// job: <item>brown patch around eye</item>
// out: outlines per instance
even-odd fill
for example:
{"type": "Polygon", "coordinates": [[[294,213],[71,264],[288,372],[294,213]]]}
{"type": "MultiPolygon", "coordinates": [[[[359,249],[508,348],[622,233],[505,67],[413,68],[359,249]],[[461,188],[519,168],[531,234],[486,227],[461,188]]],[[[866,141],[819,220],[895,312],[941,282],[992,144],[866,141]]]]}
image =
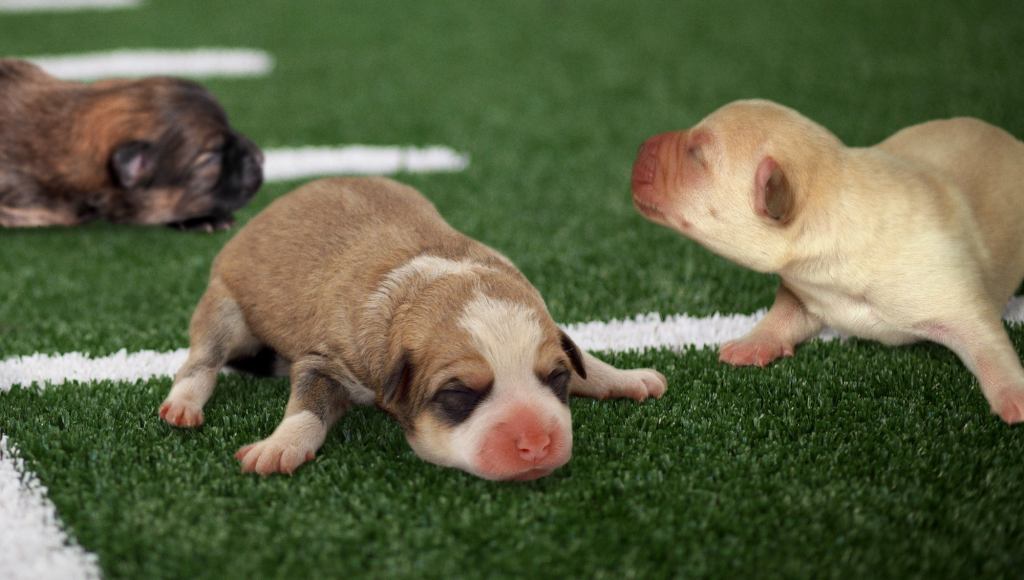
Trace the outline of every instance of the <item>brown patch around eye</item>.
{"type": "Polygon", "coordinates": [[[569,397],[569,383],[572,376],[572,372],[568,367],[568,362],[563,362],[546,374],[538,377],[542,383],[551,389],[558,399],[567,404],[569,397]]]}
{"type": "Polygon", "coordinates": [[[480,389],[471,388],[460,381],[454,379],[436,392],[432,399],[432,403],[436,407],[438,416],[451,425],[457,425],[465,421],[482,402],[486,399],[493,389],[493,382],[480,389]]]}

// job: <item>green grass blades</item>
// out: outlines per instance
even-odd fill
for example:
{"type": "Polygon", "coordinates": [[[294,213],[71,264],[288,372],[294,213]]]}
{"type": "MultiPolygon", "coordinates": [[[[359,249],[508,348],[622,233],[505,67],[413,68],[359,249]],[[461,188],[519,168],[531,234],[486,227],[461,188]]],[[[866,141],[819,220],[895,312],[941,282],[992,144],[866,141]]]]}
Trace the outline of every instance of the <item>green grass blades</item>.
{"type": "Polygon", "coordinates": [[[989,415],[979,391],[952,355],[932,345],[893,350],[865,342],[809,344],[796,357],[768,369],[735,370],[718,364],[712,351],[611,356],[616,365],[661,367],[670,379],[672,390],[658,402],[572,400],[575,440],[573,461],[549,478],[527,484],[493,483],[419,461],[408,448],[398,427],[375,409],[357,408],[334,429],[315,461],[290,477],[241,475],[233,451],[270,433],[281,416],[287,393],[286,381],[228,375],[207,408],[207,424],[198,431],[175,430],[159,422],[155,410],[169,387],[169,379],[142,384],[69,385],[44,391],[16,389],[3,398],[0,420],[43,481],[78,541],[98,552],[109,577],[289,577],[295,575],[400,577],[569,576],[592,577],[727,576],[939,576],[1012,575],[1021,563],[1019,543],[1024,527],[1011,509],[1019,504],[1024,439],[989,415]]]}

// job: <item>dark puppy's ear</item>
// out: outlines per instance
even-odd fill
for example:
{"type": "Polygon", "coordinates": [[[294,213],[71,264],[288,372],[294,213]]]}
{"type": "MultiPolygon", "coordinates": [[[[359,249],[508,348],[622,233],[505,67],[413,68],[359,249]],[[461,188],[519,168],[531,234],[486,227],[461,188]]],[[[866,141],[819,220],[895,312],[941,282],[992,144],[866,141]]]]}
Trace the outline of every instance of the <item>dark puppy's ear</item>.
{"type": "Polygon", "coordinates": [[[564,331],[560,331],[560,339],[562,348],[569,358],[574,370],[581,378],[586,379],[587,375],[582,360],[581,352],[577,346],[564,331]]]}
{"type": "Polygon", "coordinates": [[[117,183],[124,188],[133,188],[150,179],[154,172],[156,165],[156,148],[152,143],[144,141],[129,141],[118,146],[111,155],[110,166],[117,183]]]}
{"type": "Polygon", "coordinates": [[[757,169],[755,181],[755,208],[758,214],[780,224],[784,224],[792,218],[795,207],[795,197],[791,185],[782,168],[771,156],[763,158],[757,169]]]}
{"type": "Polygon", "coordinates": [[[408,351],[403,350],[399,358],[393,365],[391,370],[385,379],[381,391],[381,400],[384,405],[388,407],[400,402],[407,398],[414,372],[414,368],[411,362],[408,351]]]}

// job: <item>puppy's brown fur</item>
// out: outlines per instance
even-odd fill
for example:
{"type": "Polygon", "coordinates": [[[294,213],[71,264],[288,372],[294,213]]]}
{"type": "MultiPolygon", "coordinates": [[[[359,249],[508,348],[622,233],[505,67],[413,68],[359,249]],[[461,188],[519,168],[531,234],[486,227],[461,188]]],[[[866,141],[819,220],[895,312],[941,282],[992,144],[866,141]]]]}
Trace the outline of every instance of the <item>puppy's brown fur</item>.
{"type": "Polygon", "coordinates": [[[135,80],[109,80],[86,84],[58,80],[28,62],[0,59],[0,227],[73,225],[99,218],[121,223],[150,224],[177,224],[207,229],[230,226],[232,212],[246,203],[262,184],[262,154],[255,145],[228,125],[227,117],[212,96],[199,84],[179,79],[158,77],[135,80]]]}
{"type": "Polygon", "coordinates": [[[434,463],[456,467],[489,479],[530,479],[545,475],[570,459],[572,439],[567,392],[596,397],[623,396],[639,399],[663,394],[666,380],[654,370],[620,371],[579,350],[552,320],[540,295],[505,256],[453,230],[417,191],[386,179],[330,179],[313,182],[274,202],[231,240],[215,260],[209,286],[192,319],[190,354],[159,414],[172,425],[195,426],[203,421],[202,407],[213,392],[216,374],[224,364],[271,350],[278,356],[277,371],[291,373],[292,391],[283,422],[271,436],[238,452],[244,470],[262,473],[289,472],[314,455],[330,427],[351,403],[376,404],[398,420],[417,454],[434,463]]]}
{"type": "Polygon", "coordinates": [[[1024,277],[1024,144],[1006,132],[977,119],[961,118],[928,122],[903,129],[875,147],[847,148],[830,131],[792,110],[768,101],[740,101],[724,106],[691,129],[658,135],[645,142],[633,170],[634,205],[649,219],[675,229],[728,258],[759,271],[777,273],[782,279],[774,306],[749,335],[722,346],[721,360],[736,365],[764,365],[781,356],[792,356],[796,344],[816,335],[825,324],[849,334],[895,344],[931,339],[948,347],[974,372],[993,411],[1009,424],[1024,421],[1024,370],[1001,322],[1001,311],[1024,277]]]}

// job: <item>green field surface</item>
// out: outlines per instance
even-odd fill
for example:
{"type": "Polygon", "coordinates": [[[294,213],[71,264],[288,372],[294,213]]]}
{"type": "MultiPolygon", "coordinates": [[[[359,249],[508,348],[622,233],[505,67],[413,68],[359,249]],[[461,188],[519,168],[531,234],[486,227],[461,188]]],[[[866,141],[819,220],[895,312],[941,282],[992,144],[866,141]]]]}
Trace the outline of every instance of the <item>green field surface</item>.
{"type": "MultiPolygon", "coordinates": [[[[271,433],[288,398],[286,381],[225,375],[198,431],[171,430],[155,414],[171,380],[67,385],[0,393],[0,425],[47,488],[71,536],[98,556],[108,578],[475,577],[993,577],[1021,577],[1024,560],[1024,427],[1009,428],[990,415],[975,380],[950,351],[928,344],[897,348],[853,340],[807,344],[792,358],[762,370],[721,366],[713,349],[603,355],[619,366],[656,366],[671,382],[664,399],[646,402],[573,400],[574,458],[551,477],[525,484],[488,482],[417,460],[394,423],[375,409],[356,409],[335,428],[315,461],[288,478],[240,475],[233,451],[271,433]]],[[[558,322],[604,320],[655,311],[667,314],[750,313],[771,303],[776,280],[731,264],[635,214],[629,198],[629,173],[638,144],[654,133],[687,127],[729,100],[752,97],[775,99],[824,124],[850,145],[871,145],[903,126],[934,118],[975,115],[1023,137],[1024,3],[1007,1],[723,2],[367,2],[148,0],[141,9],[66,15],[0,15],[0,56],[59,54],[126,48],[252,47],[271,52],[277,65],[267,78],[205,80],[226,108],[235,126],[265,148],[310,145],[443,145],[470,154],[471,166],[462,173],[396,176],[425,192],[454,227],[506,253],[542,292],[558,322]]],[[[215,254],[233,233],[201,234],[96,223],[78,229],[0,230],[0,359],[24,354],[182,348],[187,345],[187,325],[215,254]]],[[[298,183],[268,184],[239,216],[240,224],[298,183]]],[[[1009,328],[1019,352],[1024,352],[1024,326],[1009,328]]]]}

